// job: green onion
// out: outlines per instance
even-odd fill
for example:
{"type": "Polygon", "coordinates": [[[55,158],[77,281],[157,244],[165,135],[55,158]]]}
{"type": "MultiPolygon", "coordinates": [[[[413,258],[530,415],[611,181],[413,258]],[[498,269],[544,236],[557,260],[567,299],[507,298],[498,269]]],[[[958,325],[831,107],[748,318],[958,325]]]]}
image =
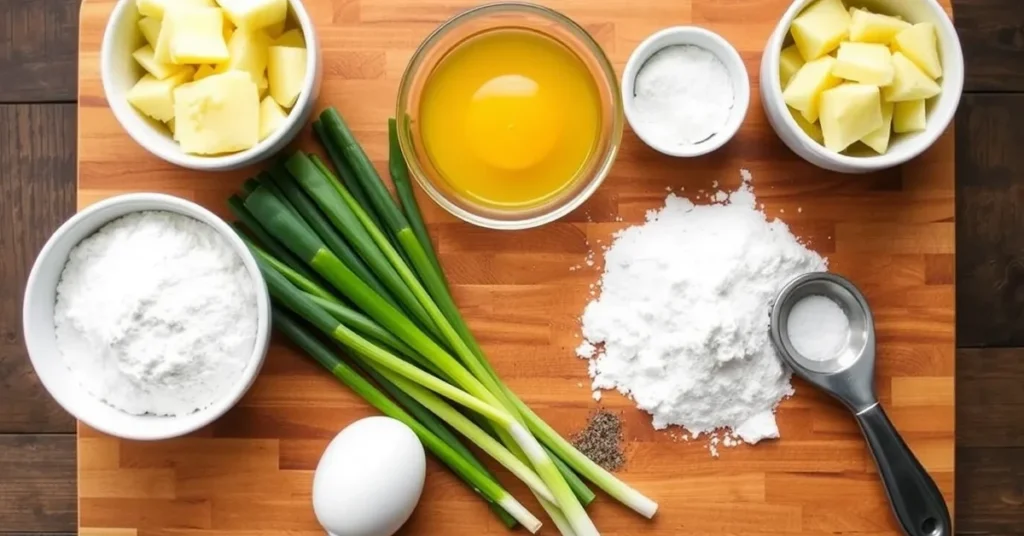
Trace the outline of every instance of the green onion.
{"type": "Polygon", "coordinates": [[[424,220],[418,206],[408,175],[408,169],[400,148],[398,140],[396,122],[394,118],[389,118],[389,169],[396,192],[408,222],[417,238],[422,245],[437,272],[443,273],[437,256],[429,237],[424,220]]]}
{"type": "MultiPolygon", "coordinates": [[[[319,119],[313,122],[313,129],[316,136],[320,141],[331,162],[334,166],[336,172],[342,183],[361,204],[366,207],[370,207],[369,201],[366,193],[360,183],[354,179],[351,169],[337,148],[330,140],[325,130],[323,123],[319,119]]],[[[371,218],[380,226],[380,221],[376,214],[371,214],[371,218]]]]}
{"type": "Polygon", "coordinates": [[[339,359],[325,346],[308,332],[288,313],[275,307],[273,313],[273,323],[277,328],[342,382],[384,414],[409,426],[424,444],[426,448],[490,503],[498,506],[505,515],[501,518],[510,527],[509,518],[516,520],[533,533],[540,529],[541,523],[505,490],[497,482],[459,441],[439,423],[429,420],[436,424],[432,426],[435,430],[445,430],[444,435],[440,436],[389,399],[355,371],[339,359]]]}
{"type": "Polygon", "coordinates": [[[244,205],[244,203],[240,197],[234,195],[229,198],[227,203],[230,210],[240,221],[251,235],[257,241],[275,257],[282,262],[286,264],[293,270],[301,274],[312,281],[315,277],[308,267],[270,235],[244,205]]]}

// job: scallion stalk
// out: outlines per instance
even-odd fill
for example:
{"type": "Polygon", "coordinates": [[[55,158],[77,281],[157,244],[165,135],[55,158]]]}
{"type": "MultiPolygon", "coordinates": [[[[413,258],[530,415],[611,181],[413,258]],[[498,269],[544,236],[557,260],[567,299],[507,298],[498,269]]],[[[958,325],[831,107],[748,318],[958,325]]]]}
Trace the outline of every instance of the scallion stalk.
{"type": "MultiPolygon", "coordinates": [[[[318,118],[313,124],[313,129],[316,136],[318,138],[342,183],[352,194],[358,200],[366,207],[370,207],[369,200],[365,191],[360,183],[356,181],[348,164],[335,145],[330,140],[322,122],[318,118]]],[[[371,214],[371,218],[379,225],[380,221],[376,214],[371,214]]]]}
{"type": "Polygon", "coordinates": [[[423,247],[437,272],[444,274],[428,234],[424,220],[418,206],[408,174],[408,169],[398,141],[396,120],[390,117],[389,122],[389,171],[402,209],[412,230],[423,247]]]}

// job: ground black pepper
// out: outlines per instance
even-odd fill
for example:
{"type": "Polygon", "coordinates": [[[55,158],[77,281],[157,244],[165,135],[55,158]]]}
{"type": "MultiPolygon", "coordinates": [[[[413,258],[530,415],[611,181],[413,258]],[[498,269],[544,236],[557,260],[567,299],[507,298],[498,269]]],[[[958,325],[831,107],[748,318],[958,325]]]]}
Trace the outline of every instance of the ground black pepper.
{"type": "Polygon", "coordinates": [[[590,416],[587,426],[583,430],[572,437],[572,443],[580,452],[599,465],[610,471],[614,471],[622,467],[625,461],[621,445],[623,439],[621,418],[614,413],[604,410],[600,410],[590,416]]]}

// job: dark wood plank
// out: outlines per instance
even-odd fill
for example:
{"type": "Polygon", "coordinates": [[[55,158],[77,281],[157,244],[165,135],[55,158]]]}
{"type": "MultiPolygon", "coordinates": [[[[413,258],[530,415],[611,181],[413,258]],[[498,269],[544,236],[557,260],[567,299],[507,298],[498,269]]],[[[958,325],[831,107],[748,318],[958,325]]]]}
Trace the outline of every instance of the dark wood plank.
{"type": "Polygon", "coordinates": [[[956,533],[966,535],[1019,535],[1024,533],[1024,448],[964,448],[957,451],[956,464],[956,533]]]}
{"type": "Polygon", "coordinates": [[[71,435],[0,435],[0,529],[0,533],[8,531],[63,532],[77,530],[76,509],[75,437],[71,435]]]}
{"type": "Polygon", "coordinates": [[[1024,91],[1024,4],[1019,0],[954,0],[955,22],[964,52],[966,73],[965,89],[969,91],[980,91],[1019,92],[1024,91]]]}
{"type": "Polygon", "coordinates": [[[28,361],[21,331],[21,304],[25,281],[34,258],[50,234],[75,211],[75,104],[53,105],[28,105],[0,105],[0,169],[3,175],[0,185],[0,314],[0,432],[29,433],[74,432],[74,422],[47,394],[36,378],[28,361]]]}
{"type": "Polygon", "coordinates": [[[959,347],[1001,346],[1006,347],[1024,347],[1024,232],[1024,152],[1020,149],[1024,136],[1024,95],[983,95],[964,95],[956,122],[957,230],[957,332],[959,347]]]}
{"type": "Polygon", "coordinates": [[[80,0],[0,0],[0,82],[0,102],[19,102],[70,101],[76,99],[78,19],[80,0]]]}
{"type": "Polygon", "coordinates": [[[961,349],[957,351],[956,390],[957,411],[956,416],[958,447],[1005,447],[1024,448],[1024,362],[1024,348],[1010,349],[990,349],[961,349]]]}

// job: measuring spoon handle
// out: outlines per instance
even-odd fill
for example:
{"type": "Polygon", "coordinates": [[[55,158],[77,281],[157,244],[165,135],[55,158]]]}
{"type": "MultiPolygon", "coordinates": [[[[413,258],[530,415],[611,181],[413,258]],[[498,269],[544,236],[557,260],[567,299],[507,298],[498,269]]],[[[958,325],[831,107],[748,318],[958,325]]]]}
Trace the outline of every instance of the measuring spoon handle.
{"type": "Polygon", "coordinates": [[[873,455],[895,515],[906,534],[910,536],[952,536],[951,520],[945,501],[935,483],[904,442],[878,403],[856,416],[873,455]]]}

